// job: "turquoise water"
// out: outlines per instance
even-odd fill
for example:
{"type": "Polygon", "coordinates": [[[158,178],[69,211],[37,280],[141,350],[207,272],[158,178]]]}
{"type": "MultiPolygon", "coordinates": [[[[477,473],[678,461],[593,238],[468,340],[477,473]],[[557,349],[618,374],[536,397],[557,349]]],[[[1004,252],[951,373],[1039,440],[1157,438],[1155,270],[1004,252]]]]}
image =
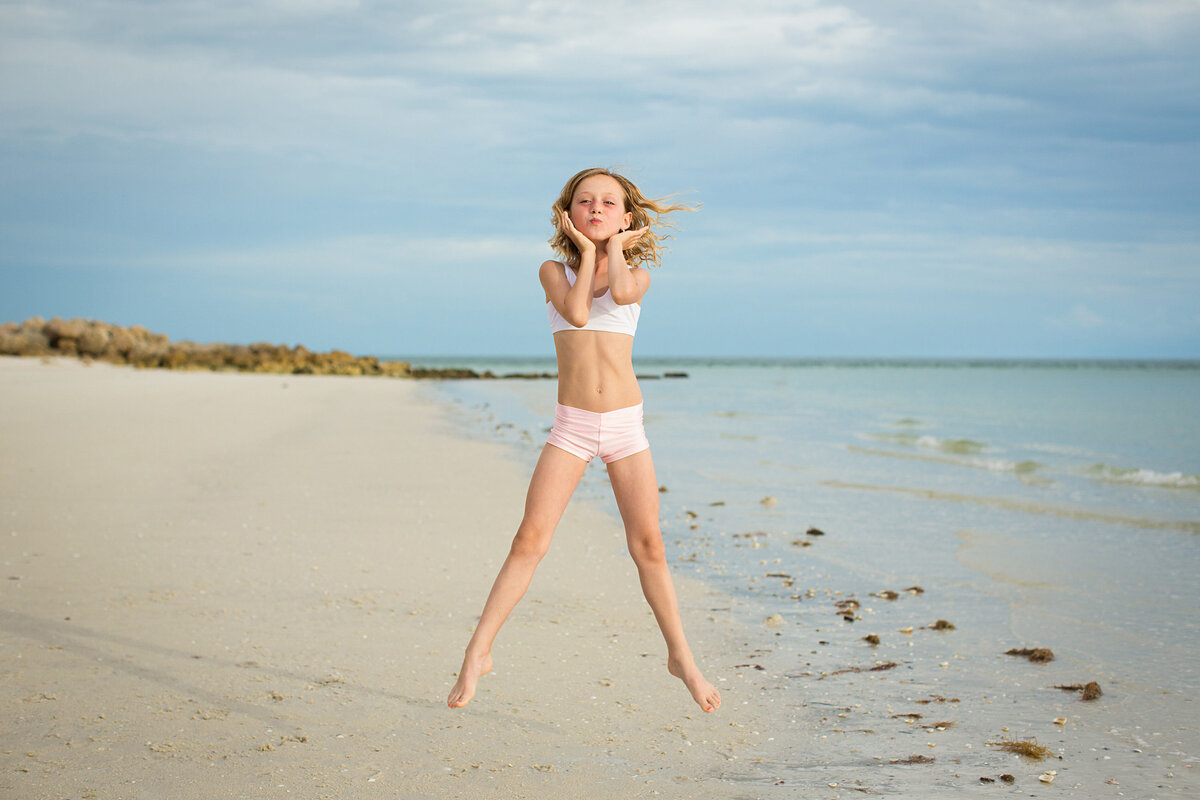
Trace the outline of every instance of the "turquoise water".
{"type": "MultiPolygon", "coordinates": [[[[661,486],[662,526],[674,567],[728,592],[742,620],[758,625],[767,613],[781,613],[795,639],[789,656],[799,666],[817,663],[812,637],[834,648],[830,665],[848,656],[864,629],[828,628],[828,609],[803,600],[830,591],[865,598],[883,589],[923,586],[923,613],[956,621],[955,650],[935,657],[955,660],[957,686],[1019,693],[1001,653],[1009,647],[1052,646],[1069,683],[1084,674],[1106,686],[1111,705],[1091,717],[1098,749],[1116,741],[1163,759],[1197,761],[1200,682],[1200,367],[1198,363],[794,362],[720,362],[639,360],[647,426],[661,486]],[[679,370],[686,378],[653,378],[679,370]],[[806,536],[810,526],[826,535],[806,536]]],[[[554,415],[554,381],[431,381],[429,391],[452,404],[467,431],[504,441],[531,468],[554,415]]],[[[594,461],[578,492],[605,507],[613,506],[602,466],[594,461]]],[[[452,363],[499,372],[554,370],[552,361],[458,361],[452,363]]],[[[901,603],[883,603],[874,616],[854,625],[901,625],[901,603]]],[[[1031,708],[1046,697],[1029,695],[1031,708]]]]}
{"type": "MultiPolygon", "coordinates": [[[[1200,364],[1074,363],[1065,364],[964,362],[689,362],[646,360],[636,365],[643,376],[684,370],[687,379],[642,380],[647,422],[659,470],[694,490],[728,492],[745,483],[787,494],[796,493],[795,470],[816,470],[815,479],[886,485],[919,479],[921,488],[966,493],[999,491],[1031,503],[1057,503],[1154,522],[1196,523],[1200,492],[1200,364]]],[[[553,418],[553,381],[442,382],[441,389],[463,404],[488,407],[495,418],[538,439],[553,418]]],[[[497,372],[554,370],[552,360],[490,360],[452,362],[497,372]]]]}
{"type": "MultiPolygon", "coordinates": [[[[934,563],[942,576],[973,583],[980,577],[958,559],[964,534],[1005,536],[1014,542],[992,559],[1025,561],[1024,570],[1087,596],[1110,597],[1114,586],[1149,598],[1166,591],[1190,612],[1178,622],[1195,631],[1192,611],[1200,606],[1194,580],[1200,557],[1200,364],[1122,363],[720,362],[640,360],[635,366],[644,377],[684,371],[688,378],[642,379],[647,428],[661,485],[664,531],[669,541],[687,549],[693,531],[729,535],[760,530],[781,539],[815,526],[831,534],[822,549],[832,559],[840,544],[854,548],[853,571],[864,576],[923,578],[934,563]]],[[[551,380],[445,381],[433,385],[473,418],[476,431],[507,441],[532,466],[553,417],[555,385],[551,380]]],[[[553,370],[551,361],[457,361],[496,372],[553,370]]],[[[596,461],[581,486],[580,494],[611,505],[603,470],[596,461]]],[[[737,553],[726,553],[732,586],[759,564],[738,564],[737,553]]],[[[1142,624],[1116,612],[1113,623],[1142,624]]]]}

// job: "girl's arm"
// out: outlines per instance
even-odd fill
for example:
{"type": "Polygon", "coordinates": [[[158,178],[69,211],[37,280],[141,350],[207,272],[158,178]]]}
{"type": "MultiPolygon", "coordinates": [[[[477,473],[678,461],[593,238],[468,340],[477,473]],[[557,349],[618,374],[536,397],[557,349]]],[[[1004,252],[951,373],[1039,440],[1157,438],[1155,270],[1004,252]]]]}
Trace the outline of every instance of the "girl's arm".
{"type": "Polygon", "coordinates": [[[595,244],[576,230],[567,213],[563,211],[561,224],[580,252],[580,260],[576,270],[576,279],[573,285],[567,280],[563,267],[554,261],[543,262],[539,275],[548,300],[566,321],[576,327],[582,327],[588,323],[594,291],[595,263],[595,244]]]}
{"type": "Polygon", "coordinates": [[[650,285],[650,276],[647,270],[637,267],[628,267],[623,253],[634,242],[647,232],[648,228],[644,227],[636,230],[626,231],[612,236],[607,243],[609,288],[614,302],[620,305],[626,305],[640,302],[650,285]]]}

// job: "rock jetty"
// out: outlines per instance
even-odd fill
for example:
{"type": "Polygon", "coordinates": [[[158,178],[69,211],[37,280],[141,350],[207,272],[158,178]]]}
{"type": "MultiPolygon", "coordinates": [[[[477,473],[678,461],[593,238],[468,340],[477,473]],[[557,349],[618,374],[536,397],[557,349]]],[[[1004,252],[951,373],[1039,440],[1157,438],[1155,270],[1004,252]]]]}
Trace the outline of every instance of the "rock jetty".
{"type": "Polygon", "coordinates": [[[40,317],[33,317],[21,323],[0,323],[0,355],[45,357],[68,356],[147,368],[253,372],[262,373],[359,376],[414,377],[409,362],[379,360],[374,357],[358,357],[342,351],[313,352],[302,346],[291,347],[264,343],[245,345],[217,343],[203,344],[187,341],[171,342],[168,337],[137,325],[125,327],[93,320],[55,318],[47,321],[40,317]]]}

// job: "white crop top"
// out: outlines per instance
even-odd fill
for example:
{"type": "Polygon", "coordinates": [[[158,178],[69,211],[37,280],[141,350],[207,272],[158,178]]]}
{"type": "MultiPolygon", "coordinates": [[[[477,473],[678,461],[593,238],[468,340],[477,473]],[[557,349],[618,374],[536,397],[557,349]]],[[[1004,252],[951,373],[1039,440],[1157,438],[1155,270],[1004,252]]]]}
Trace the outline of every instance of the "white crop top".
{"type": "MultiPolygon", "coordinates": [[[[609,289],[601,297],[593,298],[587,323],[581,327],[574,327],[560,315],[551,302],[547,300],[547,309],[552,333],[563,331],[595,331],[620,333],[634,336],[640,315],[640,304],[635,303],[620,305],[615,302],[609,289]]],[[[576,279],[574,271],[568,266],[565,271],[568,282],[573,286],[576,279]]]]}

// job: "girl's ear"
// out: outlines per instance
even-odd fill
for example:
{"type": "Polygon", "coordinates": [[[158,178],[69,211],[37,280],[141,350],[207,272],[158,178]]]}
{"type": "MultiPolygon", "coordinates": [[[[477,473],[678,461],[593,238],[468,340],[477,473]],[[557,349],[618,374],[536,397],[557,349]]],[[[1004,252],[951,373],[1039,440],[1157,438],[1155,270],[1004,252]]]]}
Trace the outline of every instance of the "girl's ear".
{"type": "Polygon", "coordinates": [[[632,212],[625,212],[624,217],[623,230],[627,229],[631,226],[633,217],[632,212]]]}

